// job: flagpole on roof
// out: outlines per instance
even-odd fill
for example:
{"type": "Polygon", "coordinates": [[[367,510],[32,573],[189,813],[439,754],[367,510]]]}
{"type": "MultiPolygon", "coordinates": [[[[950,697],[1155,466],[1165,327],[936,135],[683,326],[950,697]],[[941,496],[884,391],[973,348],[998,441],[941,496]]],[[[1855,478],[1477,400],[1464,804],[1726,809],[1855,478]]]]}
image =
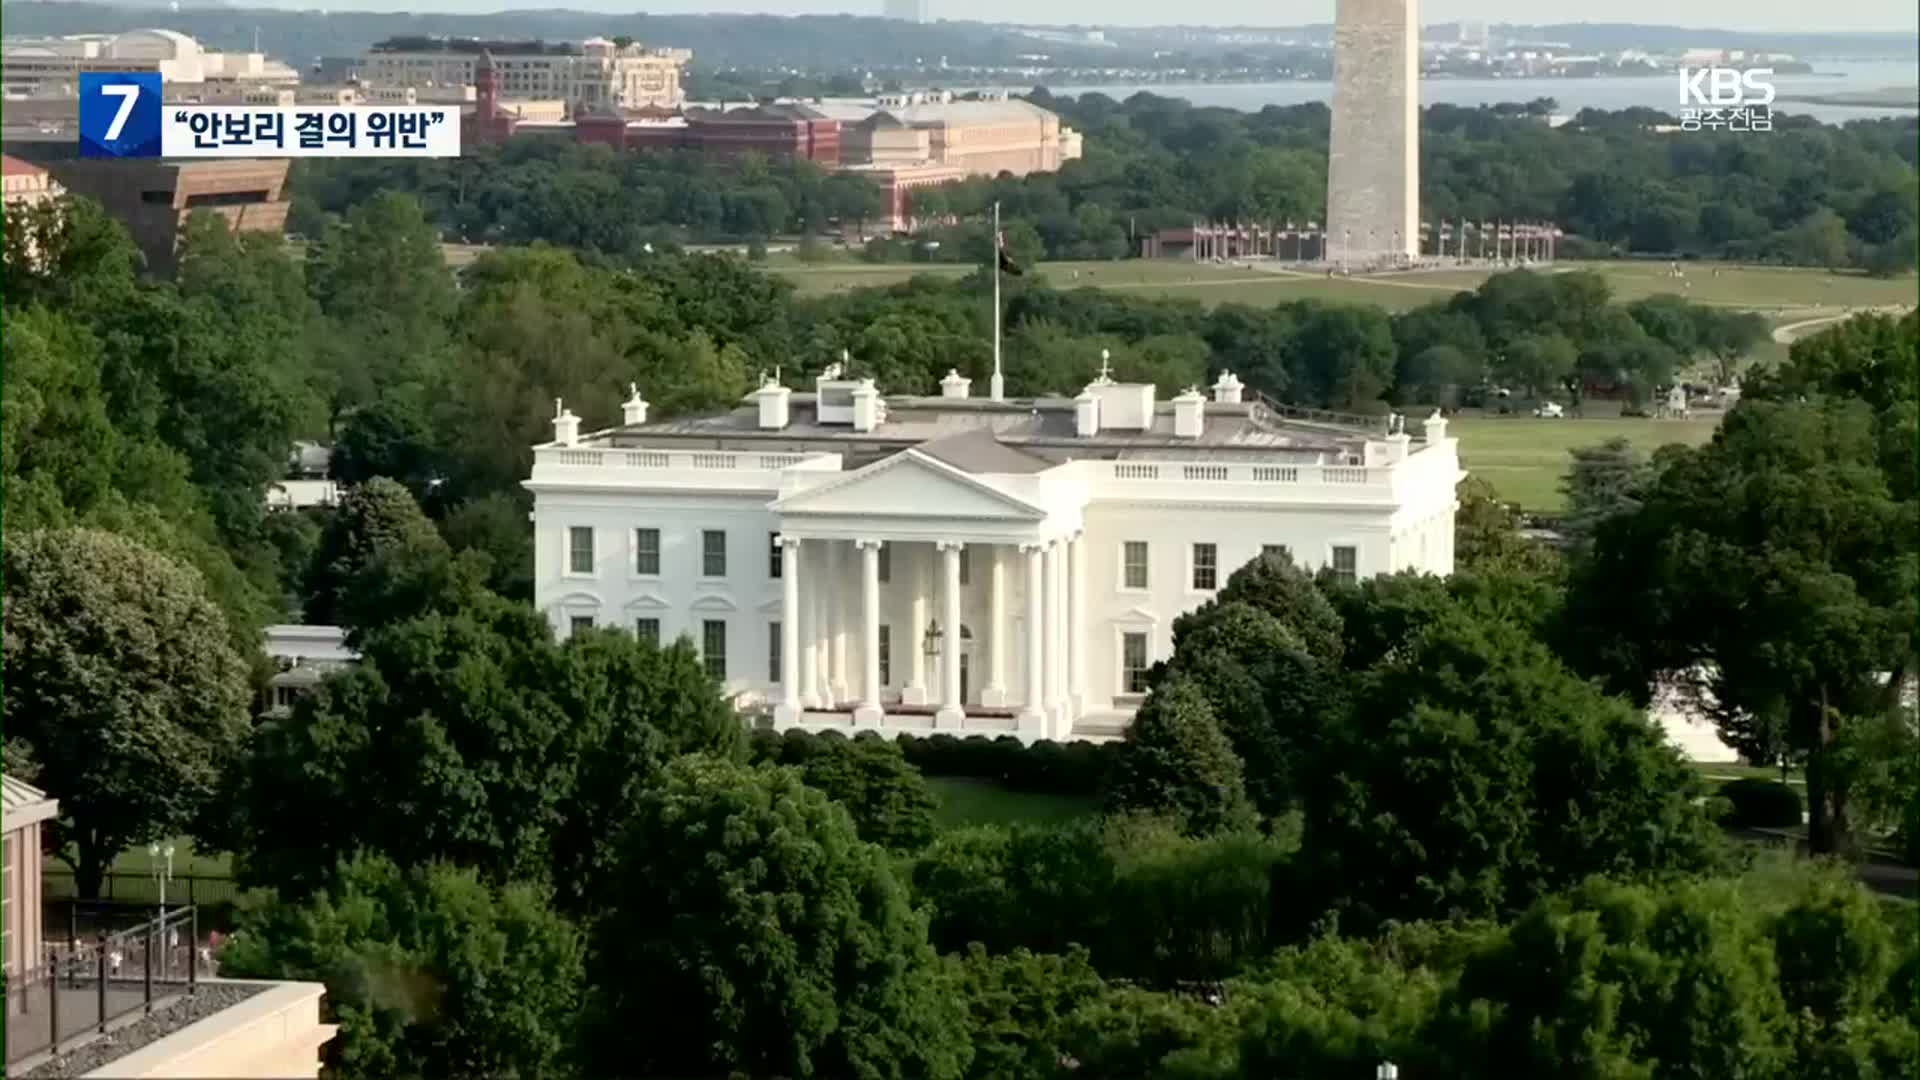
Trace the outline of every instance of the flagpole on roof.
{"type": "Polygon", "coordinates": [[[1001,359],[1002,338],[1000,284],[1003,243],[1000,227],[1000,206],[997,200],[993,205],[993,250],[992,257],[993,303],[993,369],[990,381],[990,396],[993,401],[1004,400],[1004,382],[1001,359]]]}

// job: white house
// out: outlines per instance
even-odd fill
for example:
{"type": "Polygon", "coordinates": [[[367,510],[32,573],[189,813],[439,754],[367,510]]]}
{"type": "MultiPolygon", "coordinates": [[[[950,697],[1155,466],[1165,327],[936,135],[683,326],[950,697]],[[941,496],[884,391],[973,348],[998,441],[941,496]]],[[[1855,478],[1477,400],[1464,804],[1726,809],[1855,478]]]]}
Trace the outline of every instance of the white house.
{"type": "Polygon", "coordinates": [[[828,370],[808,395],[768,381],[731,412],[650,423],[638,390],[624,406],[621,427],[582,436],[579,419],[556,402],[555,441],[537,447],[528,488],[535,494],[536,602],[561,632],[610,624],[662,641],[686,634],[730,693],[771,706],[777,728],[1012,734],[1024,740],[1115,737],[1141,701],[1147,669],[1170,652],[1173,618],[1208,600],[1238,566],[1278,548],[1303,565],[1361,577],[1406,569],[1451,572],[1458,452],[1437,413],[1416,442],[1398,424],[1328,417],[1300,423],[1243,397],[1240,380],[1223,372],[1209,399],[1196,390],[1156,403],[1154,386],[1115,383],[1103,373],[1074,399],[992,400],[969,397],[969,380],[950,372],[938,397],[883,398],[873,383],[828,370]]]}

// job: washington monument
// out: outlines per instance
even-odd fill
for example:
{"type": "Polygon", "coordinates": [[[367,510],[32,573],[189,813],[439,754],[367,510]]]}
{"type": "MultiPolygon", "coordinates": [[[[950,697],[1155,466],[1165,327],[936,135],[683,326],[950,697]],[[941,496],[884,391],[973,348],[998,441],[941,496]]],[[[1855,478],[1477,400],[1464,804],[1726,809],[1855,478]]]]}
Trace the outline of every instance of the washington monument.
{"type": "Polygon", "coordinates": [[[1329,155],[1326,242],[1329,259],[1354,266],[1419,256],[1419,65],[1420,29],[1417,0],[1337,0],[1331,138],[1329,155]]]}

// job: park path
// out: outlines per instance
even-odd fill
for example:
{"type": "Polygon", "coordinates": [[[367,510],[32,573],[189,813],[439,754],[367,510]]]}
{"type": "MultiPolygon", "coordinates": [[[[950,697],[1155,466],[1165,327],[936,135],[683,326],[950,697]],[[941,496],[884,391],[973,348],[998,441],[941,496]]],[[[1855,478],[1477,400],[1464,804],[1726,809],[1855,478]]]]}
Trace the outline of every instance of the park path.
{"type": "Polygon", "coordinates": [[[1898,314],[1910,309],[1905,305],[1884,305],[1859,310],[1826,315],[1815,318],[1801,320],[1775,328],[1772,335],[1774,341],[1783,344],[1789,344],[1816,328],[1845,320],[1856,314],[1871,312],[1898,314]]]}

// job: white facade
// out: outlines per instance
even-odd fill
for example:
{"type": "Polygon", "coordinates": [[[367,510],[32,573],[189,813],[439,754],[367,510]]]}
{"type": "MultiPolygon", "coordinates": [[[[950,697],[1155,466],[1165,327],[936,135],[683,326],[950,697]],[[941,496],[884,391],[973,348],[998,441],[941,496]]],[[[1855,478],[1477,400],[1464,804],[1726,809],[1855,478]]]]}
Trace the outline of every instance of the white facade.
{"type": "Polygon", "coordinates": [[[810,395],[767,384],[731,414],[648,424],[639,394],[625,404],[625,425],[582,438],[572,412],[559,410],[555,441],[535,448],[536,602],[563,635],[589,623],[693,641],[731,694],[772,707],[777,728],[1014,734],[1026,741],[1117,736],[1140,701],[1145,669],[1170,653],[1173,618],[1206,602],[1237,568],[1278,545],[1302,565],[1364,576],[1407,569],[1451,572],[1457,449],[1438,416],[1425,423],[1422,439],[1282,421],[1261,404],[1241,402],[1240,382],[1224,373],[1210,402],[1194,391],[1156,403],[1153,388],[1098,380],[1074,400],[988,401],[966,398],[967,380],[950,374],[939,397],[882,400],[873,384],[827,374],[810,395]]]}
{"type": "Polygon", "coordinates": [[[0,77],[9,96],[67,96],[76,93],[79,73],[95,71],[158,71],[166,84],[297,85],[301,76],[293,69],[258,52],[232,53],[206,50],[196,39],[173,31],[150,29],[123,33],[9,38],[0,44],[0,77]]]}
{"type": "MultiPolygon", "coordinates": [[[[593,38],[574,46],[550,46],[525,43],[523,48],[504,43],[490,52],[501,96],[510,99],[557,100],[570,104],[631,108],[646,106],[674,107],[683,102],[682,75],[692,53],[684,49],[650,49],[637,44],[620,45],[603,38],[593,38]]],[[[422,41],[417,48],[405,43],[377,46],[363,57],[362,78],[371,84],[420,89],[472,86],[481,51],[464,43],[458,48],[422,41]]]]}

